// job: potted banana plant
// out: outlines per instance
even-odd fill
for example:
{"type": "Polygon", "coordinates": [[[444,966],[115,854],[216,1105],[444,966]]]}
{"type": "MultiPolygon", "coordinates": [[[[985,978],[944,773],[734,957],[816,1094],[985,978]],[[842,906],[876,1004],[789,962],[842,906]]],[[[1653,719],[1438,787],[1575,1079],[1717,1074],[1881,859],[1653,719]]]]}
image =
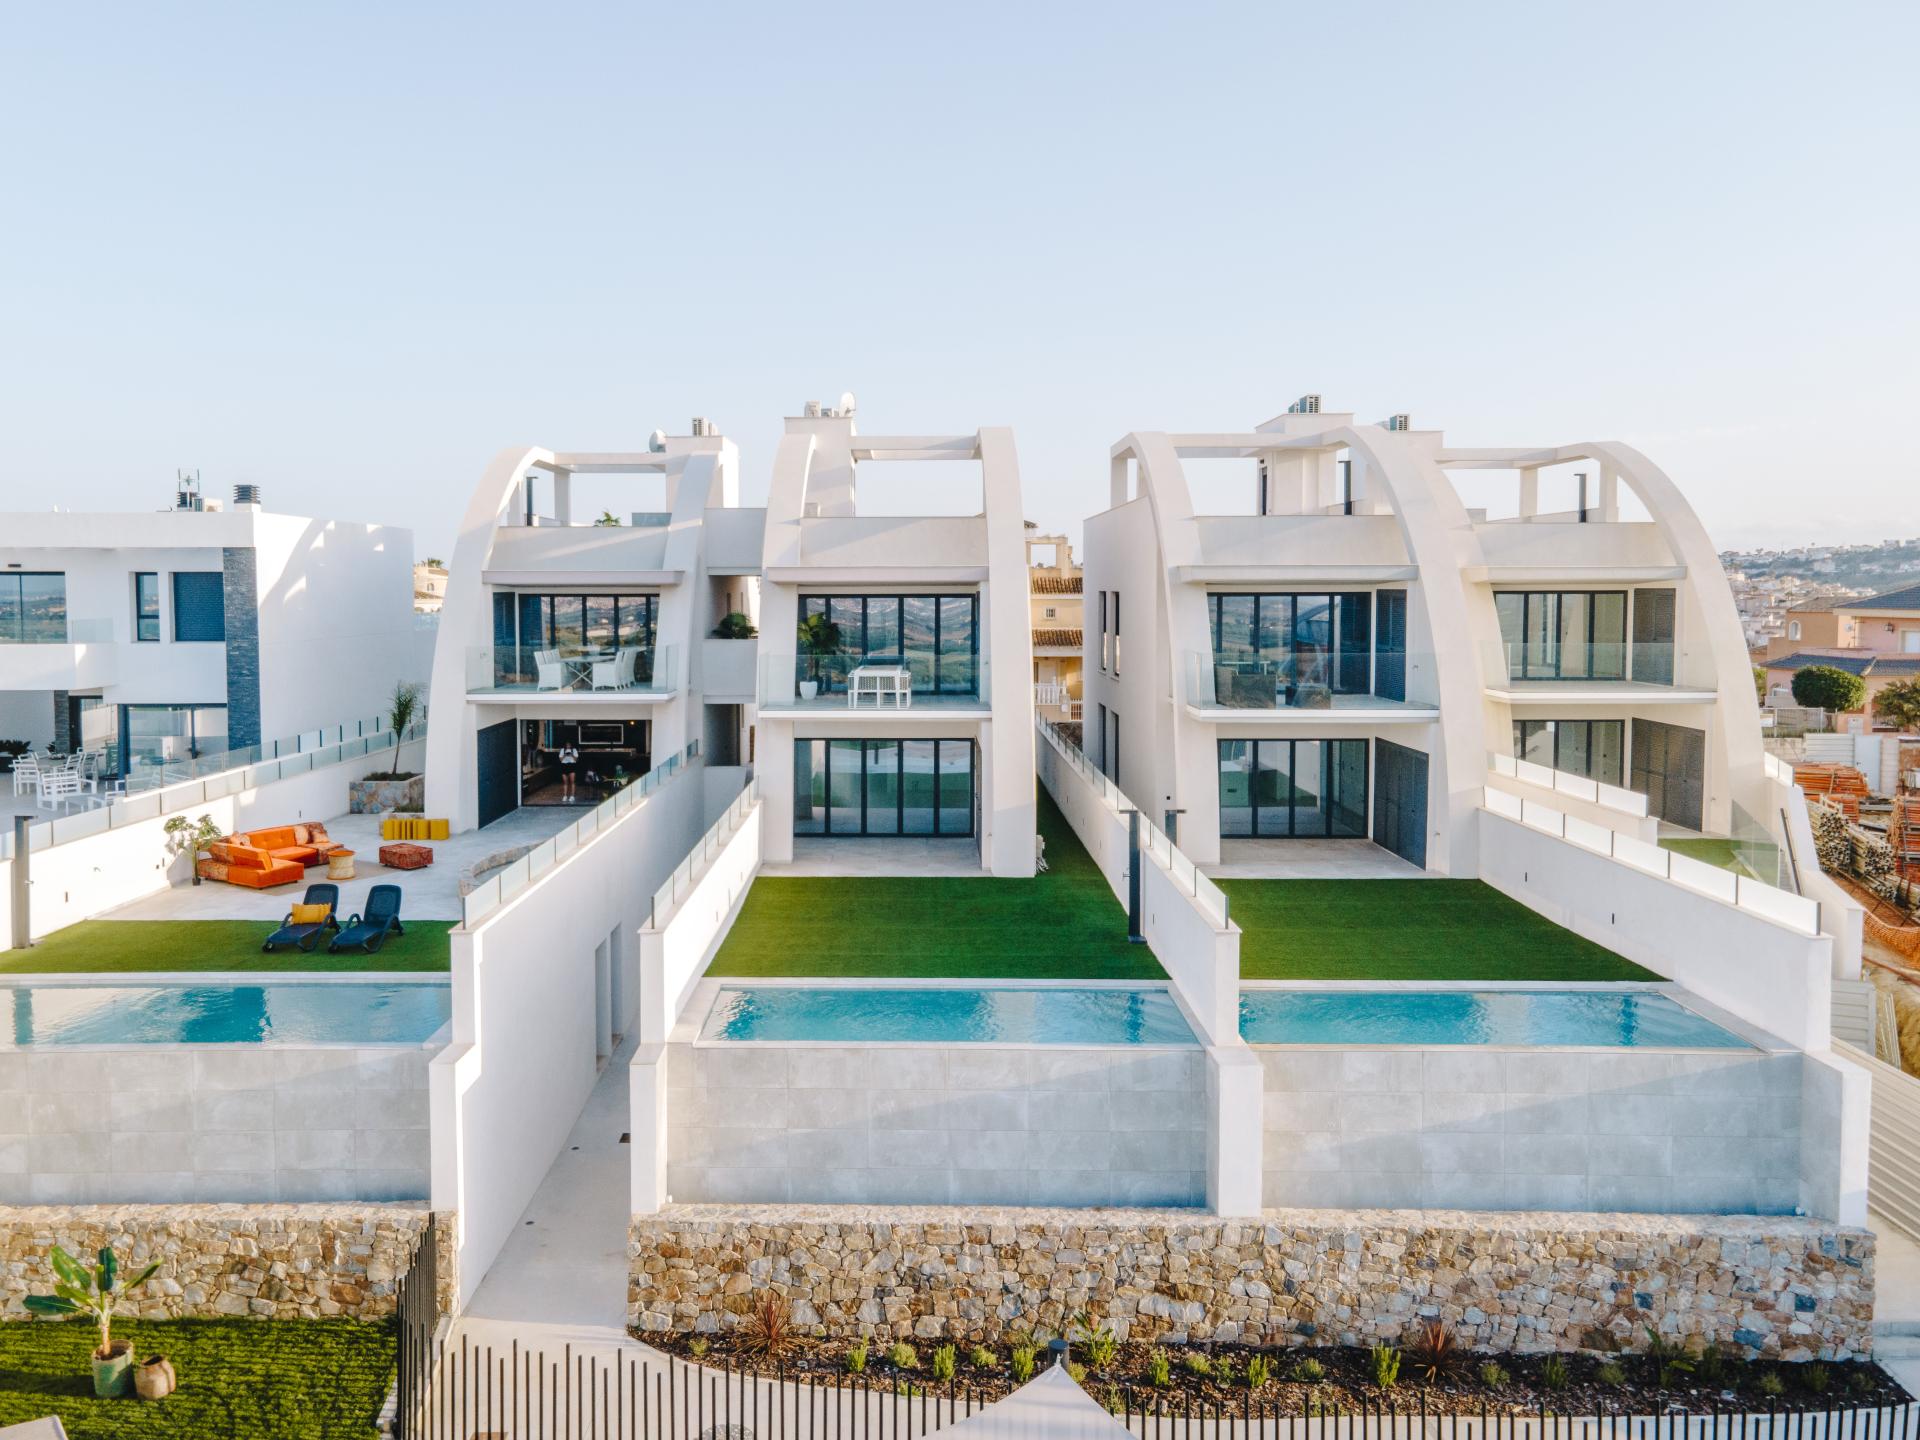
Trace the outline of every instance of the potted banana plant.
{"type": "Polygon", "coordinates": [[[190,821],[183,815],[176,815],[168,819],[164,824],[165,846],[170,862],[182,855],[188,856],[192,884],[198,886],[201,882],[198,866],[199,856],[223,838],[220,828],[208,815],[203,815],[196,821],[190,821]]]}
{"type": "Polygon", "coordinates": [[[159,1261],[149,1265],[124,1285],[120,1283],[118,1260],[110,1246],[98,1251],[96,1266],[90,1271],[57,1244],[52,1247],[49,1259],[55,1278],[54,1294],[25,1296],[24,1305],[31,1314],[49,1317],[92,1316],[98,1328],[99,1344],[92,1356],[93,1393],[101,1399],[125,1395],[130,1388],[132,1359],[130,1342],[113,1340],[110,1327],[118,1300],[146,1283],[160,1268],[159,1261]]]}
{"type": "Polygon", "coordinates": [[[810,660],[810,677],[799,681],[798,686],[802,698],[812,700],[818,694],[819,684],[820,656],[838,653],[841,645],[841,629],[823,613],[814,612],[799,623],[797,636],[800,647],[810,660]]]}

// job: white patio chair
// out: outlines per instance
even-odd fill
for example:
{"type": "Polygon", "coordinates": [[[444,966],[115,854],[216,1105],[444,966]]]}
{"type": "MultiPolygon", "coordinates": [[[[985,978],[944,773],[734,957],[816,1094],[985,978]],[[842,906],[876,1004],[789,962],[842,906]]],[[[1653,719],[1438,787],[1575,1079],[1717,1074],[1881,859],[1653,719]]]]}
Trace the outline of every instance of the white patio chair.
{"type": "Polygon", "coordinates": [[[637,654],[632,648],[621,648],[612,660],[594,662],[591,672],[591,689],[598,690],[629,688],[634,683],[637,654]]]}
{"type": "Polygon", "coordinates": [[[13,769],[13,795],[18,795],[28,792],[38,792],[41,771],[38,760],[32,751],[26,751],[15,758],[13,769]]]}
{"type": "Polygon", "coordinates": [[[43,809],[55,809],[79,798],[82,790],[82,782],[76,771],[62,769],[44,773],[41,777],[37,805],[43,809]]]}
{"type": "Polygon", "coordinates": [[[537,688],[541,690],[559,690],[568,688],[568,676],[557,649],[537,651],[535,656],[538,675],[537,688]]]}

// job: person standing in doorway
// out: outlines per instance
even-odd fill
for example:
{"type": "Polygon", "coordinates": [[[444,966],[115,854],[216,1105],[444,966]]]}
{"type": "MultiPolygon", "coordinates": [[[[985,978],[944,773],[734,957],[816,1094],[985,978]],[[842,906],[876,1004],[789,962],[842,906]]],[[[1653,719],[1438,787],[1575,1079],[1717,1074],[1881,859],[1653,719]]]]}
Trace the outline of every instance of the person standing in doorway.
{"type": "Polygon", "coordinates": [[[558,753],[562,784],[563,802],[572,802],[576,797],[576,787],[580,756],[578,748],[570,742],[563,742],[558,753]]]}

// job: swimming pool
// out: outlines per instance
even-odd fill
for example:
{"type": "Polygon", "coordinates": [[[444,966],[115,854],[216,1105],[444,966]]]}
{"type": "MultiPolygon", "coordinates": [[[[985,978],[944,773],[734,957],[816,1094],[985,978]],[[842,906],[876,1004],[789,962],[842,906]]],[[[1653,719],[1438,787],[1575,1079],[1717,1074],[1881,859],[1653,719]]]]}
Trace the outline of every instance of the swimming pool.
{"type": "Polygon", "coordinates": [[[451,989],[443,983],[343,982],[241,984],[20,985],[0,988],[0,1042],[18,1046],[152,1044],[422,1044],[448,1022],[451,989]]]}
{"type": "Polygon", "coordinates": [[[1242,991],[1239,1029],[1250,1044],[1645,1048],[1752,1048],[1744,1040],[1659,993],[1647,991],[1347,991],[1262,989],[1242,991]]]}
{"type": "Polygon", "coordinates": [[[1197,1041],[1165,989],[1117,988],[801,987],[723,987],[704,1023],[700,1039],[728,1041],[860,1043],[884,1042],[983,1043],[1108,1046],[1194,1046],[1197,1041]]]}

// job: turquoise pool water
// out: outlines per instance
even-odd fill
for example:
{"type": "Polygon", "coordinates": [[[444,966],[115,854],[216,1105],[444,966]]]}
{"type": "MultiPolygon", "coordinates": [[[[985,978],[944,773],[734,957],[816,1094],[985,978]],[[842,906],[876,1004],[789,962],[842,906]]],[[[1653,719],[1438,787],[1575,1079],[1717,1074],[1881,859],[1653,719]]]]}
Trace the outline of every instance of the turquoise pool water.
{"type": "Polygon", "coordinates": [[[1249,990],[1240,997],[1240,1027],[1243,1038],[1252,1044],[1444,1046],[1750,1048],[1746,1041],[1658,993],[1626,991],[1337,991],[1249,990]]]}
{"type": "Polygon", "coordinates": [[[730,987],[722,989],[703,1027],[702,1040],[792,1042],[898,1042],[1093,1045],[1195,1045],[1194,1036],[1166,991],[1151,989],[1018,988],[730,987]]]}
{"type": "Polygon", "coordinates": [[[354,982],[337,984],[270,983],[258,985],[53,985],[0,987],[0,1037],[17,1046],[101,1044],[258,1044],[265,1043],[418,1044],[426,1041],[449,1019],[450,989],[446,985],[354,982]]]}

